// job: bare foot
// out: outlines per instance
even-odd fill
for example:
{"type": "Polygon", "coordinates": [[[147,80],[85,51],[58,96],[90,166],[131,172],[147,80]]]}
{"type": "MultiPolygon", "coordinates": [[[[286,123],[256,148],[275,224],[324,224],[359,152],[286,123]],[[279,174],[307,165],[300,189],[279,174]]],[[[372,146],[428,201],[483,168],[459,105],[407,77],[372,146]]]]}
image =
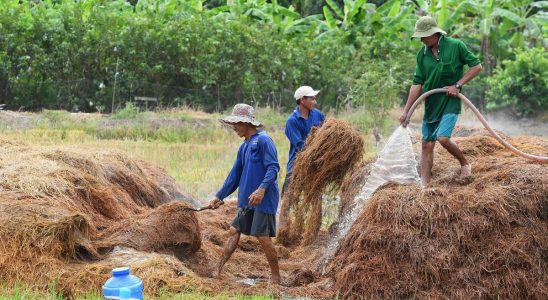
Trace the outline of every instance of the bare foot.
{"type": "Polygon", "coordinates": [[[279,276],[273,276],[271,279],[272,284],[279,285],[280,285],[280,283],[281,281],[279,276]]]}
{"type": "Polygon", "coordinates": [[[217,279],[218,279],[220,275],[220,271],[218,270],[214,270],[211,275],[212,278],[217,279]]]}
{"type": "Polygon", "coordinates": [[[462,178],[466,177],[470,177],[472,174],[472,169],[471,164],[466,164],[468,165],[461,166],[461,172],[460,177],[462,178]]]}

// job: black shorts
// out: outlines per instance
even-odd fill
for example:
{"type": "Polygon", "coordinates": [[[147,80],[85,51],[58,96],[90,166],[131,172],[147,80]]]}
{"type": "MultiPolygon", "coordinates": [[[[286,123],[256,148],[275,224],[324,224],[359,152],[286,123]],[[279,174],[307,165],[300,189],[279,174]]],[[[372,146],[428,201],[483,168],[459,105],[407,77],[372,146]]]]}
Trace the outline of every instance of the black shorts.
{"type": "Polygon", "coordinates": [[[276,226],[275,215],[261,212],[249,209],[238,209],[236,216],[232,222],[231,225],[243,234],[247,235],[256,236],[266,236],[275,237],[276,230],[276,226]]]}

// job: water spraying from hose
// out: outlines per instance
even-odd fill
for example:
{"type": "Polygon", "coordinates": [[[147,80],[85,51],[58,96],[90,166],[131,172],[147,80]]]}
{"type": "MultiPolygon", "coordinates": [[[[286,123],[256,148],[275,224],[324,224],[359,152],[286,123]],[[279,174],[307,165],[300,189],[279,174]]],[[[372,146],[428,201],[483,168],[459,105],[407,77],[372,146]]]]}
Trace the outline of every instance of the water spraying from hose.
{"type": "Polygon", "coordinates": [[[417,170],[417,162],[414,155],[412,147],[411,134],[409,129],[400,126],[394,131],[381,151],[377,159],[371,168],[371,172],[358,194],[353,201],[353,207],[342,219],[335,233],[331,238],[327,248],[319,264],[319,270],[323,273],[327,272],[328,263],[339,248],[341,239],[344,238],[360,214],[368,200],[378,188],[388,182],[394,182],[402,184],[420,184],[420,179],[417,170]]]}
{"type": "MultiPolygon", "coordinates": [[[[467,97],[459,93],[458,98],[468,106],[474,113],[478,118],[485,128],[496,140],[516,155],[532,160],[541,162],[542,163],[548,163],[548,157],[544,156],[534,155],[522,152],[507,142],[494,131],[489,125],[483,116],[467,97]]],[[[429,91],[421,95],[414,103],[409,110],[405,121],[403,126],[407,126],[412,115],[417,106],[430,95],[438,93],[446,93],[448,89],[442,88],[438,88],[429,91]]]]}

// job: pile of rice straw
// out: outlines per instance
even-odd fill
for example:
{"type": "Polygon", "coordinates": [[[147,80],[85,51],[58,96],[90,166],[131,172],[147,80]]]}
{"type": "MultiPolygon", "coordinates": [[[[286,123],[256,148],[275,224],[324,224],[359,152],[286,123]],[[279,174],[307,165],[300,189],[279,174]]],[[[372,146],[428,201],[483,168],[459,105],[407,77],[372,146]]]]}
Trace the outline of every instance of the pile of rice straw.
{"type": "Polygon", "coordinates": [[[283,197],[280,213],[281,226],[278,231],[277,241],[287,245],[301,240],[301,245],[308,245],[312,243],[318,234],[322,221],[322,195],[338,188],[349,171],[362,160],[364,142],[359,132],[346,121],[330,118],[318,129],[313,129],[306,141],[304,150],[297,154],[292,177],[288,190],[283,197]],[[295,212],[292,220],[290,211],[295,212]]]}

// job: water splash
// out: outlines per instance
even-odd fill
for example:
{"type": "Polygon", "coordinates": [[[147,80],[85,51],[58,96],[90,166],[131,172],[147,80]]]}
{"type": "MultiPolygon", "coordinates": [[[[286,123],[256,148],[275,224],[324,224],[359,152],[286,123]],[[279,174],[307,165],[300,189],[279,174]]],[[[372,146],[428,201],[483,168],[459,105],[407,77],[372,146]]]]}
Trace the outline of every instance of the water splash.
{"type": "Polygon", "coordinates": [[[343,217],[337,231],[333,236],[320,265],[322,272],[326,272],[325,268],[337,250],[341,239],[345,237],[347,233],[352,226],[370,197],[379,187],[388,182],[395,182],[404,184],[411,183],[420,183],[420,178],[417,169],[417,162],[414,155],[412,147],[411,134],[410,129],[399,126],[393,133],[384,147],[381,151],[377,159],[371,168],[371,172],[361,190],[354,200],[353,209],[343,217]]]}
{"type": "Polygon", "coordinates": [[[236,282],[251,286],[255,286],[257,284],[257,280],[252,278],[246,278],[239,280],[236,282]]]}

